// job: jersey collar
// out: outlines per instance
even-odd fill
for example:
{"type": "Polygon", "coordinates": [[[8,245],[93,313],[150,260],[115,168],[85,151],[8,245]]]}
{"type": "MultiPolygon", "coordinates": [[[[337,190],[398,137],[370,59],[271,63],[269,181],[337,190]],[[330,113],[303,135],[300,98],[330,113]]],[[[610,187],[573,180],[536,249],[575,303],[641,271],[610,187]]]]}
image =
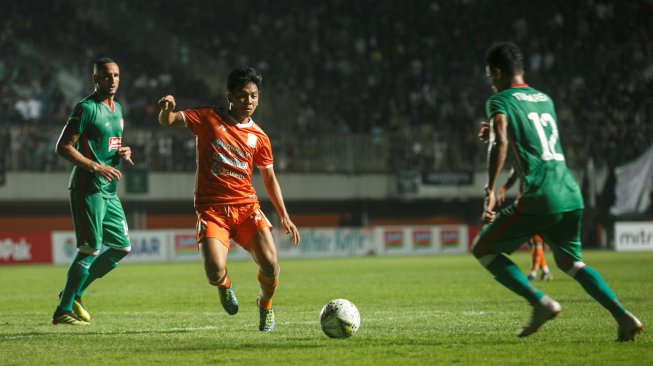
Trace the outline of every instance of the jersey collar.
{"type": "Polygon", "coordinates": [[[512,84],[511,87],[512,88],[517,88],[528,87],[529,85],[525,83],[520,83],[516,84],[512,84]]]}
{"type": "Polygon", "coordinates": [[[239,128],[246,128],[252,126],[253,122],[252,118],[250,117],[249,117],[247,122],[243,123],[238,122],[228,111],[226,112],[227,116],[234,125],[239,128]]]}

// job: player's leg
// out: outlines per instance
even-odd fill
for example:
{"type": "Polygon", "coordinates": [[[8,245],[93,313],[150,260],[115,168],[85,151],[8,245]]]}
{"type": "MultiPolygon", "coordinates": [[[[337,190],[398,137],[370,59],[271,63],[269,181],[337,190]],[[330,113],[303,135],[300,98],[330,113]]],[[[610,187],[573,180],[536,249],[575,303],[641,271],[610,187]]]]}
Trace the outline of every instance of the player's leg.
{"type": "Polygon", "coordinates": [[[524,216],[516,214],[514,204],[498,213],[493,223],[484,226],[479,234],[473,249],[473,254],[488,271],[493,274],[497,281],[515,293],[526,299],[533,308],[533,313],[528,323],[517,332],[518,336],[522,337],[527,336],[535,332],[547,321],[556,317],[560,311],[560,305],[537,289],[532,284],[516,265],[505,254],[511,253],[536,232],[541,225],[547,225],[547,217],[524,216]]]}
{"type": "Polygon", "coordinates": [[[531,251],[531,267],[528,275],[527,278],[529,281],[533,281],[536,277],[537,273],[539,267],[540,259],[538,256],[537,247],[537,242],[531,240],[530,242],[529,240],[529,244],[531,251]]]}
{"type": "Polygon", "coordinates": [[[271,225],[261,210],[259,205],[256,203],[251,205],[242,206],[240,215],[247,218],[238,228],[235,240],[240,243],[248,243],[244,247],[251,255],[254,260],[258,265],[257,279],[259,283],[260,289],[259,295],[257,298],[257,305],[259,309],[259,330],[264,331],[273,331],[276,327],[272,302],[279,283],[279,268],[275,243],[271,234],[271,225]]]}
{"type": "Polygon", "coordinates": [[[597,271],[582,262],[580,236],[582,209],[562,214],[563,217],[559,225],[545,233],[545,239],[552,246],[556,263],[559,268],[577,281],[587,293],[609,311],[618,323],[618,336],[617,340],[622,341],[634,340],[635,335],[642,331],[643,327],[640,321],[625,309],[620,303],[614,293],[597,271]]]}
{"type": "Polygon", "coordinates": [[[545,281],[549,281],[553,279],[553,277],[550,272],[550,270],[546,261],[544,250],[544,244],[540,242],[537,244],[538,248],[540,261],[539,259],[539,268],[541,269],[542,273],[540,277],[541,280],[545,281]]]}
{"type": "Polygon", "coordinates": [[[258,231],[248,244],[247,248],[250,253],[259,267],[257,274],[257,279],[259,283],[260,289],[259,295],[257,299],[257,305],[259,308],[260,321],[259,328],[262,331],[272,331],[276,327],[272,302],[279,283],[279,267],[276,252],[276,248],[271,234],[269,229],[265,228],[258,231]]]}
{"type": "Polygon", "coordinates": [[[78,253],[68,269],[66,282],[64,289],[61,293],[59,303],[53,317],[53,323],[58,324],[62,323],[75,325],[88,323],[72,312],[77,292],[89,276],[89,269],[99,252],[101,245],[102,222],[106,208],[105,202],[99,194],[83,196],[71,190],[71,208],[77,241],[78,253]]]}
{"type": "Polygon", "coordinates": [[[197,234],[199,249],[203,259],[203,264],[207,280],[211,285],[216,287],[223,307],[228,314],[233,315],[237,313],[239,305],[229,276],[227,272],[227,260],[230,242],[230,235],[229,220],[230,222],[229,206],[216,206],[215,208],[211,207],[206,207],[206,209],[199,209],[197,228],[197,234]]]}
{"type": "Polygon", "coordinates": [[[116,196],[111,198],[105,199],[107,207],[103,222],[103,243],[109,248],[98,256],[89,269],[89,276],[77,292],[77,296],[81,307],[81,298],[89,285],[97,279],[103,277],[117,267],[119,261],[129,254],[131,247],[128,235],[128,226],[120,200],[116,196]]]}
{"type": "Polygon", "coordinates": [[[538,303],[544,294],[532,285],[513,261],[505,255],[513,252],[532,235],[532,224],[528,222],[528,218],[517,214],[513,204],[499,212],[492,224],[484,225],[479,234],[472,250],[473,254],[488,271],[493,274],[497,281],[515,293],[523,297],[532,305],[538,303]]]}
{"type": "Polygon", "coordinates": [[[231,281],[227,273],[227,259],[229,247],[222,242],[223,241],[213,237],[206,237],[200,241],[199,245],[203,260],[204,268],[206,277],[209,284],[216,286],[223,307],[228,314],[233,315],[238,312],[239,306],[231,281]]]}

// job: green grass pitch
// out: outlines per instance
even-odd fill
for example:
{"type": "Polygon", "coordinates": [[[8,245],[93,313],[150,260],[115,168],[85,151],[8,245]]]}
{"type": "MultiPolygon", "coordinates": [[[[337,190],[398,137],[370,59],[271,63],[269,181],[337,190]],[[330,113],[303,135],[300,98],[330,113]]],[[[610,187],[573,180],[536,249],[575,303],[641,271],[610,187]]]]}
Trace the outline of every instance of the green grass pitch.
{"type": "MultiPolygon", "coordinates": [[[[470,256],[387,257],[281,261],[281,283],[276,299],[277,331],[267,335],[258,331],[256,267],[251,261],[231,261],[229,269],[240,304],[239,314],[230,317],[221,308],[216,290],[205,282],[201,263],[125,264],[92,285],[83,299],[93,318],[88,327],[54,326],[50,321],[67,268],[63,266],[24,266],[0,267],[0,365],[130,365],[147,364],[170,365],[453,365],[559,364],[568,365],[640,365],[653,363],[653,338],[646,326],[653,322],[653,253],[623,253],[587,251],[584,260],[602,274],[619,298],[645,325],[645,332],[633,343],[616,343],[616,326],[609,313],[592,300],[577,283],[555,268],[553,282],[536,284],[561,303],[563,310],[559,318],[547,324],[533,336],[520,339],[513,334],[529,317],[531,311],[525,301],[503,288],[470,256]],[[321,307],[332,298],[347,298],[356,304],[361,313],[361,327],[354,337],[343,340],[328,339],[319,329],[318,317],[321,307]]],[[[529,259],[525,252],[512,257],[526,271],[529,259]]]]}

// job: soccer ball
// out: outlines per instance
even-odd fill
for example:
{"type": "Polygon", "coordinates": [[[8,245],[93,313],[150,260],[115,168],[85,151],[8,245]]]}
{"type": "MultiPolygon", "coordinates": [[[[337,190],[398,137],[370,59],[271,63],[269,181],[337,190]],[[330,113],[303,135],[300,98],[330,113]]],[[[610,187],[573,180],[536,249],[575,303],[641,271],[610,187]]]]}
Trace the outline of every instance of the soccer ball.
{"type": "Polygon", "coordinates": [[[352,336],[358,329],[360,325],[360,315],[358,310],[353,303],[345,299],[334,299],[326,304],[322,309],[320,315],[320,322],[322,331],[328,336],[332,338],[347,338],[352,336]]]}

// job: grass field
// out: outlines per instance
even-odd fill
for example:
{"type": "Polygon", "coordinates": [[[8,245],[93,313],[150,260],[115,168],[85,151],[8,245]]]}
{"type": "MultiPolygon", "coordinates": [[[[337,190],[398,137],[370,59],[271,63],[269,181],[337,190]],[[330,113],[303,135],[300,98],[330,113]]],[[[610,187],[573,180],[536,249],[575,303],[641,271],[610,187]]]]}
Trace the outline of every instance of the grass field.
{"type": "MultiPolygon", "coordinates": [[[[616,343],[616,326],[610,315],[581,290],[578,284],[556,269],[553,282],[537,284],[562,304],[563,311],[558,319],[548,323],[535,335],[520,340],[513,334],[528,318],[530,309],[525,302],[502,287],[470,256],[363,258],[282,261],[282,280],[276,300],[277,331],[266,335],[258,331],[258,315],[254,301],[258,291],[254,264],[250,262],[231,262],[229,268],[241,306],[238,315],[229,316],[222,310],[215,290],[205,282],[201,265],[194,263],[124,265],[92,285],[83,300],[94,318],[89,327],[54,326],[50,322],[58,291],[63,285],[66,270],[65,266],[28,266],[0,267],[0,365],[90,364],[95,365],[179,364],[260,365],[493,365],[546,363],[552,365],[640,365],[653,363],[653,336],[645,331],[635,343],[616,343]],[[361,328],[353,338],[342,340],[328,339],[319,329],[318,314],[324,303],[338,297],[350,299],[359,307],[362,319],[361,328]]],[[[647,325],[653,323],[653,253],[590,252],[585,252],[585,261],[600,271],[625,305],[647,325]]],[[[528,265],[528,254],[520,253],[513,257],[523,269],[528,265]]]]}

